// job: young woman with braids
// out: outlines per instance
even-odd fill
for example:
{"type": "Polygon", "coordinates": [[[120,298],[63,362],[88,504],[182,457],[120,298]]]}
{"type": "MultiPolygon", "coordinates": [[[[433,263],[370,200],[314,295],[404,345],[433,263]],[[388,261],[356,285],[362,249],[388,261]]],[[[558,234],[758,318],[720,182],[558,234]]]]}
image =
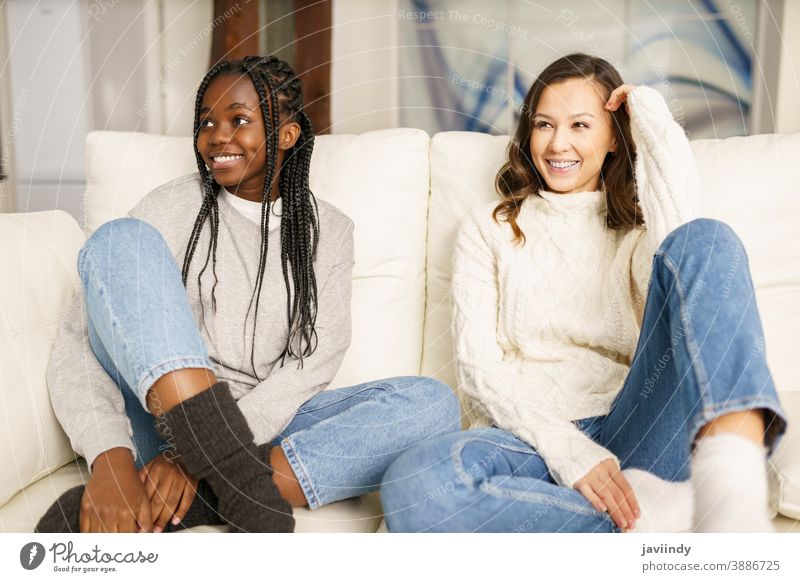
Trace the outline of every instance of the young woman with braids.
{"type": "Polygon", "coordinates": [[[529,91],[497,185],[502,200],[475,208],[462,224],[456,241],[452,282],[456,363],[460,388],[472,401],[473,430],[437,437],[401,456],[385,474],[382,498],[390,531],[536,531],[540,532],[767,531],[771,528],[767,505],[765,451],[772,451],[787,425],[764,356],[763,335],[743,245],[729,226],[711,219],[693,220],[692,205],[700,191],[689,142],[657,90],[627,85],[609,62],[580,53],[556,60],[542,72],[529,91]],[[442,490],[444,494],[430,497],[419,492],[442,490]]]}
{"type": "Polygon", "coordinates": [[[125,218],[104,224],[92,235],[78,256],[83,292],[64,319],[50,361],[48,379],[54,408],[73,445],[93,470],[88,483],[66,492],[41,519],[37,531],[155,531],[226,522],[233,531],[293,531],[292,506],[318,506],[376,490],[385,470],[401,451],[437,434],[458,429],[460,410],[449,387],[428,378],[401,377],[323,392],[336,373],[350,341],[350,310],[354,225],[339,209],[314,197],[309,188],[309,167],[315,138],[303,107],[301,82],[286,63],[273,57],[218,63],[202,80],[196,99],[194,145],[199,173],[180,178],[151,192],[125,218]]]}

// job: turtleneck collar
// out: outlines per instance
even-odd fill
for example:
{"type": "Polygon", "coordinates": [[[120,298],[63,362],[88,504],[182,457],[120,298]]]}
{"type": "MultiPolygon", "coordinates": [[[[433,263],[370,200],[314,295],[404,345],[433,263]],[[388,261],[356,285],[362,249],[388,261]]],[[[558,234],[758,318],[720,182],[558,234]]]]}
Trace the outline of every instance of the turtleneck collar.
{"type": "Polygon", "coordinates": [[[606,209],[606,191],[589,191],[566,194],[555,193],[544,190],[539,190],[538,195],[534,194],[527,197],[525,206],[534,209],[540,210],[550,214],[576,214],[597,215],[606,209]]]}

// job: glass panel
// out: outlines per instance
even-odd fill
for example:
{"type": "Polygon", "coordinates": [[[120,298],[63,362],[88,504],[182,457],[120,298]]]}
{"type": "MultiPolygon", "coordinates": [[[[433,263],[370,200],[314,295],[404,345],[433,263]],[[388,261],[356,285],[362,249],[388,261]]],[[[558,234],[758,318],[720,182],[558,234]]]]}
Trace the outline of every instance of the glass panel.
{"type": "Polygon", "coordinates": [[[654,86],[662,92],[678,121],[684,123],[692,138],[743,135],[747,134],[752,88],[752,33],[756,9],[755,2],[741,2],[736,5],[710,1],[703,2],[659,3],[657,14],[638,2],[633,12],[629,44],[630,62],[629,81],[654,86]]]}
{"type": "Polygon", "coordinates": [[[418,1],[401,0],[399,13],[401,125],[419,127],[433,133],[440,131],[465,130],[499,134],[509,132],[508,105],[511,99],[509,73],[509,33],[514,34],[508,22],[508,6],[506,2],[488,3],[477,0],[455,2],[447,0],[418,1]]]}
{"type": "Polygon", "coordinates": [[[683,123],[693,139],[747,134],[752,88],[752,60],[757,0],[667,0],[656,3],[627,0],[610,0],[600,3],[548,0],[508,0],[491,3],[474,0],[400,0],[399,20],[401,125],[423,128],[432,133],[447,130],[469,130],[496,133],[510,133],[525,94],[536,75],[548,64],[560,56],[579,51],[601,56],[616,66],[628,83],[652,85],[661,91],[679,122],[683,123]]]}
{"type": "Polygon", "coordinates": [[[518,118],[521,104],[535,78],[545,67],[558,58],[577,52],[582,52],[602,57],[614,65],[624,75],[627,37],[625,20],[626,14],[626,0],[606,0],[602,5],[583,2],[561,2],[554,0],[539,1],[535,6],[528,2],[517,0],[512,3],[514,10],[514,20],[529,34],[512,39],[512,59],[515,65],[514,93],[517,106],[514,113],[515,123],[518,118]]]}

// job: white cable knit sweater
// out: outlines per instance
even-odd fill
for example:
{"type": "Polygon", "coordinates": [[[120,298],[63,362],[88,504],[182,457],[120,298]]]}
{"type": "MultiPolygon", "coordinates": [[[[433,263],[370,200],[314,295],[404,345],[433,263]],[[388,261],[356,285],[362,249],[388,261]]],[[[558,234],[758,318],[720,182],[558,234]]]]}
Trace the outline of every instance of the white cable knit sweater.
{"type": "Polygon", "coordinates": [[[571,421],[607,413],[625,380],[637,345],[654,253],[670,231],[694,218],[691,203],[698,189],[697,171],[687,138],[658,92],[642,85],[630,92],[627,102],[637,154],[635,171],[640,205],[647,228],[616,231],[605,226],[606,201],[604,192],[532,195],[524,203],[517,221],[528,240],[524,246],[515,245],[509,225],[491,218],[497,201],[475,208],[460,227],[455,249],[452,287],[455,327],[455,349],[459,387],[471,401],[478,417],[471,427],[495,425],[513,433],[536,449],[559,484],[571,487],[598,463],[614,455],[581,432],[571,421]]]}

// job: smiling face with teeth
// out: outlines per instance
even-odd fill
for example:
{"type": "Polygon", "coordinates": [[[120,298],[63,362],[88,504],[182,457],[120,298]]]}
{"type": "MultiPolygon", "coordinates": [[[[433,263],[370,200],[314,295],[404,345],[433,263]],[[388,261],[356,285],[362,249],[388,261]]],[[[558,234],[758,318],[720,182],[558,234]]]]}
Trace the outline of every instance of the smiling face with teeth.
{"type": "Polygon", "coordinates": [[[551,191],[564,194],[598,190],[601,186],[601,169],[608,153],[616,149],[616,141],[612,131],[610,114],[604,107],[606,100],[601,86],[590,79],[574,78],[551,84],[543,90],[534,113],[530,142],[531,157],[537,170],[551,191]]]}
{"type": "MultiPolygon", "coordinates": [[[[209,84],[203,96],[200,112],[200,126],[197,139],[197,148],[216,182],[234,195],[253,201],[261,202],[266,178],[267,155],[266,132],[258,94],[251,79],[245,75],[222,74],[214,78],[209,84]]],[[[280,125],[277,167],[281,168],[285,151],[297,141],[300,132],[298,123],[288,122],[280,125]]],[[[277,186],[279,172],[276,172],[271,193],[273,200],[278,196],[277,186]]]]}

